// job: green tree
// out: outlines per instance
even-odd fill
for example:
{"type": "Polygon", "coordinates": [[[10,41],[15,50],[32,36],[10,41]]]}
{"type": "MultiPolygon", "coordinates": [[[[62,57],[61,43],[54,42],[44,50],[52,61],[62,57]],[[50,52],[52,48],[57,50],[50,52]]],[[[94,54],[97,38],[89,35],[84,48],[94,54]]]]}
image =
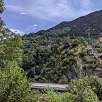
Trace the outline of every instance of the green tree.
{"type": "Polygon", "coordinates": [[[0,12],[1,14],[4,10],[4,0],[0,0],[0,12]]]}
{"type": "Polygon", "coordinates": [[[17,35],[13,38],[5,39],[4,41],[0,43],[0,67],[2,68],[6,66],[6,63],[7,65],[9,61],[15,61],[19,64],[21,64],[22,60],[22,40],[20,36],[18,35],[17,35]]]}
{"type": "Polygon", "coordinates": [[[102,98],[102,79],[99,79],[101,78],[90,76],[92,77],[85,77],[77,79],[71,81],[68,88],[68,92],[70,93],[78,96],[78,101],[83,100],[84,100],[85,97],[85,101],[87,98],[89,100],[90,99],[90,101],[87,101],[89,102],[93,102],[91,100],[93,99],[95,98],[97,101],[97,96],[99,100],[102,100],[101,96],[102,98]]]}
{"type": "Polygon", "coordinates": [[[2,29],[4,24],[3,20],[1,18],[1,14],[3,13],[4,9],[4,0],[0,0],[0,33],[2,29]]]}
{"type": "Polygon", "coordinates": [[[73,95],[69,93],[61,93],[55,92],[51,90],[50,91],[49,90],[45,96],[45,102],[76,102],[76,97],[73,95]]]}
{"type": "Polygon", "coordinates": [[[35,102],[34,95],[31,91],[30,86],[29,88],[29,84],[26,77],[26,76],[23,71],[23,70],[20,69],[16,63],[9,63],[9,65],[7,65],[5,69],[0,70],[0,102],[35,102]]]}
{"type": "Polygon", "coordinates": [[[83,93],[82,96],[83,97],[82,102],[99,102],[99,100],[97,96],[91,89],[87,88],[86,88],[83,93]]]}

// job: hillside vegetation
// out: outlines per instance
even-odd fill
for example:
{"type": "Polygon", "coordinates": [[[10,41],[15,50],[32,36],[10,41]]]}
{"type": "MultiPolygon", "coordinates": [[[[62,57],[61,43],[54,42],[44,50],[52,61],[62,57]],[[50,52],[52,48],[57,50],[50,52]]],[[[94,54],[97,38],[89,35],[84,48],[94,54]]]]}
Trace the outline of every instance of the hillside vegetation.
{"type": "MultiPolygon", "coordinates": [[[[97,102],[102,101],[102,51],[101,22],[101,15],[102,11],[98,11],[96,12],[88,15],[84,17],[79,18],[71,22],[64,22],[58,25],[57,26],[46,31],[40,31],[37,33],[32,33],[27,35],[21,36],[12,32],[8,29],[4,27],[2,19],[0,19],[0,102],[97,102]],[[68,89],[67,87],[66,92],[61,93],[56,91],[52,89],[36,90],[32,90],[30,84],[30,82],[43,82],[64,83],[68,84],[68,89]],[[94,24],[95,29],[93,34],[93,28],[94,27],[89,24],[94,24]],[[84,32],[86,31],[87,33],[84,32]]],[[[1,15],[4,10],[4,5],[3,0],[0,0],[0,13],[1,15]]]]}
{"type": "MultiPolygon", "coordinates": [[[[101,46],[102,41],[102,37],[87,36],[87,37],[83,35],[84,36],[75,36],[73,37],[68,34],[64,35],[64,33],[57,34],[55,29],[55,32],[51,33],[46,33],[39,35],[39,34],[35,36],[31,35],[27,35],[23,37],[23,42],[24,46],[23,51],[24,49],[23,56],[23,62],[22,66],[25,71],[27,72],[28,76],[28,77],[32,78],[36,81],[43,82],[52,82],[63,83],[67,83],[71,80],[69,79],[76,78],[82,76],[93,75],[97,74],[97,76],[101,76],[100,74],[102,74],[102,44],[101,46]],[[100,69],[100,73],[99,72],[100,69]]],[[[61,28],[59,32],[63,32],[61,28]]],[[[90,34],[91,36],[91,31],[90,34]]]]}

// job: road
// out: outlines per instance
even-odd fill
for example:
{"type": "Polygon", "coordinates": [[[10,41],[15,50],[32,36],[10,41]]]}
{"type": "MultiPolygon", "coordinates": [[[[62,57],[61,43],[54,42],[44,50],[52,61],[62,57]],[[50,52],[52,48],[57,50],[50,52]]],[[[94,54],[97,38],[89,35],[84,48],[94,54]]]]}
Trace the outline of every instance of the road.
{"type": "Polygon", "coordinates": [[[68,86],[68,84],[63,84],[49,83],[31,83],[31,88],[34,89],[47,89],[47,88],[56,90],[57,91],[65,91],[68,86]]]}

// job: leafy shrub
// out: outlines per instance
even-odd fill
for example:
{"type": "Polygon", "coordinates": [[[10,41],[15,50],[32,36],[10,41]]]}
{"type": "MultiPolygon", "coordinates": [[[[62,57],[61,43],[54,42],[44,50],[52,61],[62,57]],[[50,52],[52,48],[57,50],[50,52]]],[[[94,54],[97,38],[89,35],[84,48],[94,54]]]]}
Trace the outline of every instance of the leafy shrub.
{"type": "Polygon", "coordinates": [[[83,93],[82,96],[82,102],[99,102],[99,100],[97,96],[91,89],[87,88],[86,88],[83,93]]]}
{"type": "Polygon", "coordinates": [[[63,93],[60,97],[62,98],[62,102],[76,102],[77,97],[76,96],[71,94],[67,92],[68,93],[63,93]]]}
{"type": "MultiPolygon", "coordinates": [[[[99,79],[101,78],[90,76],[92,77],[85,77],[78,79],[72,80],[69,85],[68,90],[70,93],[78,96],[78,101],[84,100],[83,99],[84,97],[86,101],[85,95],[87,98],[86,94],[86,91],[89,92],[87,94],[90,94],[88,95],[90,100],[90,97],[93,97],[95,98],[97,95],[99,99],[102,100],[102,79],[99,79]],[[93,96],[92,95],[93,93],[93,96]]],[[[90,102],[89,100],[88,102],[90,102]]],[[[97,98],[96,99],[97,101],[97,98]]]]}
{"type": "Polygon", "coordinates": [[[89,77],[88,81],[89,79],[89,84],[94,92],[96,93],[100,100],[102,100],[102,79],[97,77],[91,77],[93,76],[89,77]]]}
{"type": "Polygon", "coordinates": [[[35,99],[34,98],[33,99],[34,95],[31,91],[29,87],[29,86],[26,76],[22,70],[14,63],[12,65],[11,63],[4,69],[0,70],[0,102],[34,102],[35,99]]]}
{"type": "Polygon", "coordinates": [[[47,94],[45,101],[46,100],[45,102],[75,102],[75,96],[69,93],[63,93],[65,94],[61,93],[60,93],[52,91],[48,91],[47,94]]]}

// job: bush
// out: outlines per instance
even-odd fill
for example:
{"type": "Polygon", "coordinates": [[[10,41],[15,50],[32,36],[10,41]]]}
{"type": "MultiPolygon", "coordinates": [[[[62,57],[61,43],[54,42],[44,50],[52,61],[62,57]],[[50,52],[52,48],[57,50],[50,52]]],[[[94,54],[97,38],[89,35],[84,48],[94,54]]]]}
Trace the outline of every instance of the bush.
{"type": "Polygon", "coordinates": [[[62,102],[61,98],[59,97],[59,93],[53,92],[54,91],[49,91],[48,90],[47,95],[45,100],[48,102],[62,102]]]}
{"type": "Polygon", "coordinates": [[[96,94],[101,101],[102,99],[102,79],[99,79],[101,78],[90,76],[92,77],[85,77],[78,79],[72,80],[69,85],[68,89],[69,93],[73,94],[78,96],[78,101],[83,99],[83,96],[81,96],[85,93],[84,92],[86,93],[86,90],[88,93],[87,89],[88,91],[89,89],[89,94],[88,92],[89,95],[88,94],[89,98],[91,95],[91,97],[96,97],[96,94]],[[93,92],[93,96],[92,95],[93,92]]]}
{"type": "Polygon", "coordinates": [[[26,76],[22,70],[14,63],[13,64],[9,64],[5,69],[0,70],[0,102],[35,102],[34,95],[31,91],[29,87],[29,84],[27,80],[26,76]]]}
{"type": "Polygon", "coordinates": [[[75,96],[69,93],[60,93],[52,91],[48,91],[46,97],[45,98],[45,102],[75,102],[75,96]]]}
{"type": "Polygon", "coordinates": [[[102,100],[102,79],[97,77],[91,77],[93,76],[89,77],[88,81],[89,79],[89,84],[94,92],[96,93],[100,100],[102,100]]]}
{"type": "Polygon", "coordinates": [[[77,97],[67,92],[67,93],[60,94],[62,95],[60,97],[62,98],[62,102],[76,102],[77,97]]]}
{"type": "Polygon", "coordinates": [[[79,78],[81,79],[76,79],[71,81],[69,85],[68,90],[71,94],[80,95],[78,96],[82,95],[83,91],[88,87],[90,87],[89,84],[88,80],[85,78],[79,78]]]}
{"type": "Polygon", "coordinates": [[[83,93],[82,96],[82,102],[99,102],[99,100],[96,94],[90,89],[86,88],[83,93]]]}

